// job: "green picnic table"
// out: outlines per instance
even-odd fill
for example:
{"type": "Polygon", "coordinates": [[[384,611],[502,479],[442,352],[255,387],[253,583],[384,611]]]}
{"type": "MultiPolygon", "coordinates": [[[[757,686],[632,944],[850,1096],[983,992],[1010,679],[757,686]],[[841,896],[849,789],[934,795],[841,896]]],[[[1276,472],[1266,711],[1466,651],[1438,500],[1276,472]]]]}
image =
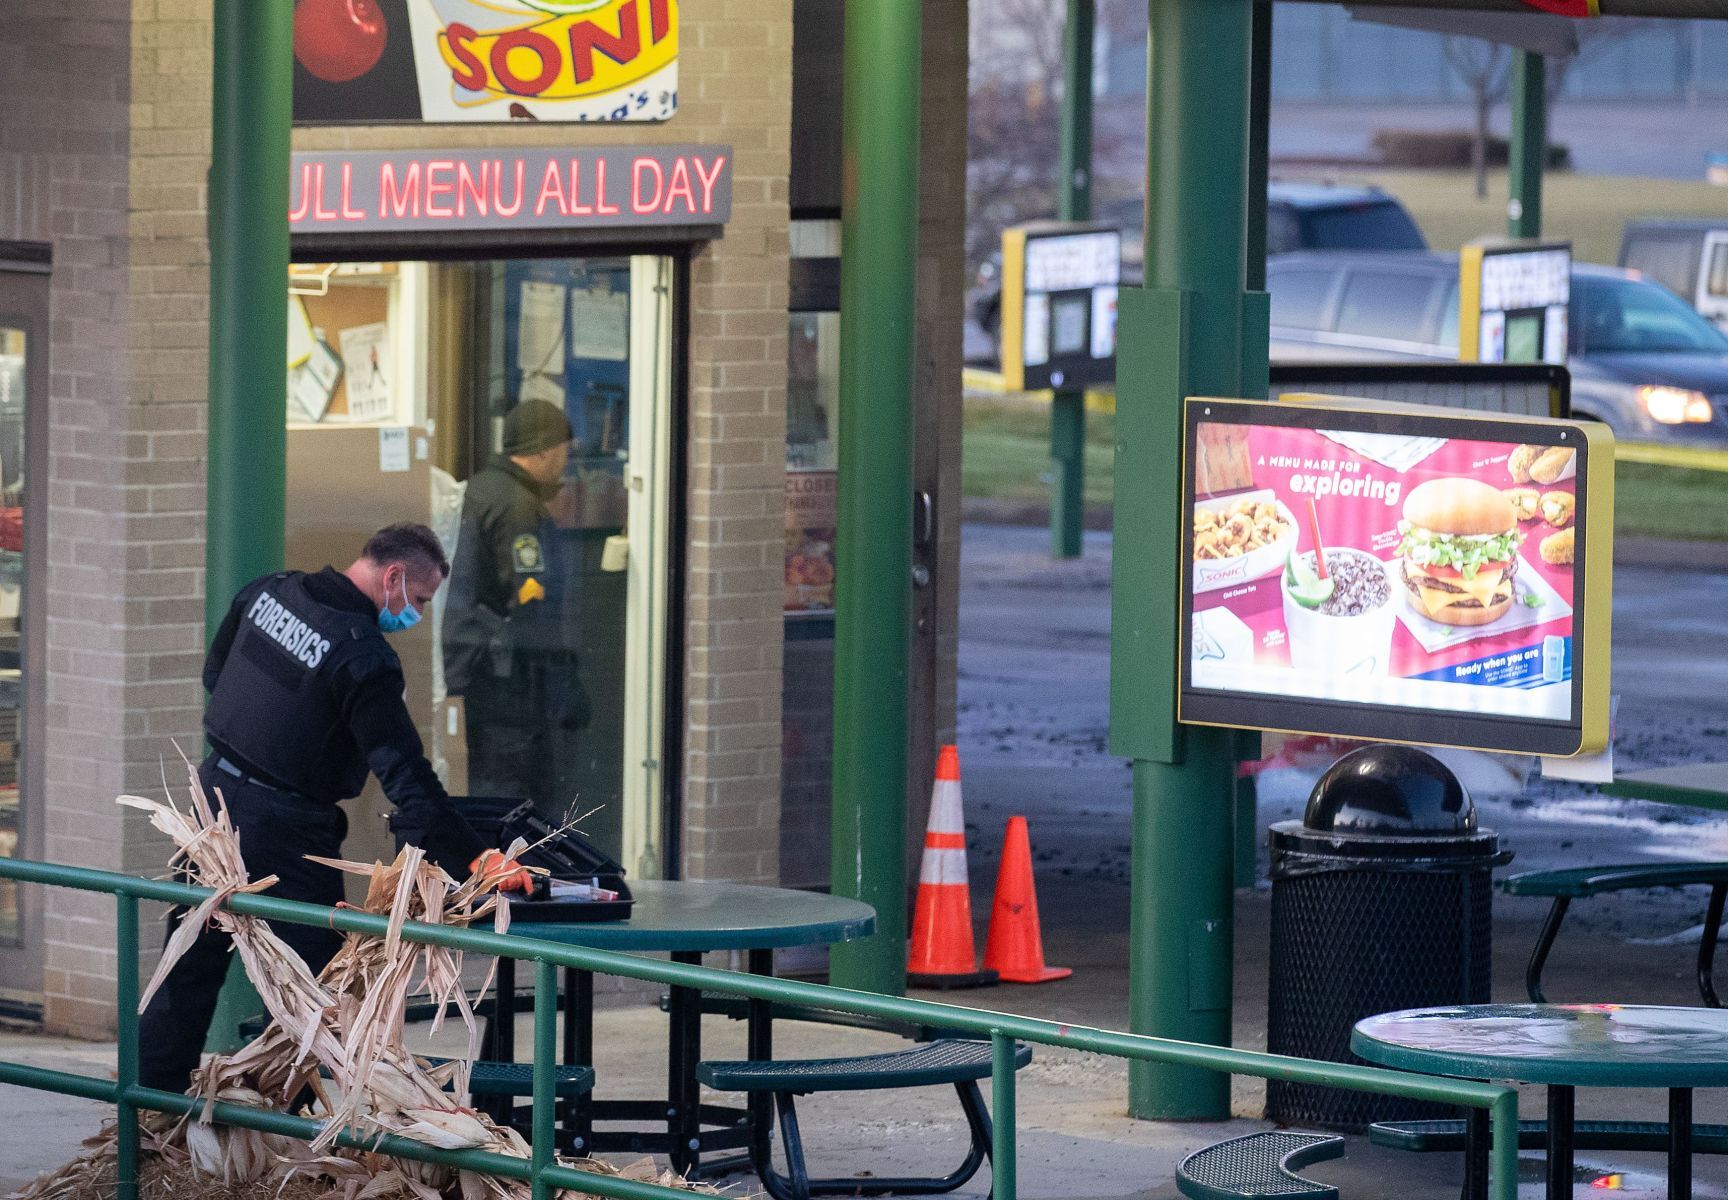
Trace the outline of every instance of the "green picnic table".
{"type": "Polygon", "coordinates": [[[1602,793],[1628,798],[1654,800],[1728,812],[1728,763],[1688,763],[1681,765],[1647,769],[1616,775],[1613,782],[1602,786],[1602,793]]]}
{"type": "MultiPolygon", "coordinates": [[[[1574,1100],[1576,1087],[1663,1088],[1669,1090],[1668,1189],[1669,1200],[1688,1200],[1692,1189],[1693,1088],[1728,1086],[1728,1011],[1719,1009],[1611,1005],[1488,1004],[1406,1010],[1366,1018],[1355,1025],[1350,1048],[1363,1059],[1388,1067],[1461,1078],[1513,1081],[1547,1086],[1548,1104],[1547,1196],[1552,1200],[1571,1200],[1574,1171],[1574,1100]]],[[[1488,1142],[1486,1124],[1473,1109],[1468,1127],[1466,1199],[1486,1194],[1488,1142]]]]}
{"type": "MultiPolygon", "coordinates": [[[[694,964],[708,951],[746,951],[749,972],[772,976],[774,949],[837,943],[870,935],[876,926],[873,907],[854,899],[789,889],[713,881],[631,880],[634,903],[628,920],[561,924],[517,918],[509,930],[514,935],[606,950],[668,953],[673,961],[694,964]]],[[[668,1009],[668,1098],[637,1100],[574,1098],[561,1104],[562,1148],[585,1154],[601,1151],[666,1154],[675,1170],[699,1177],[703,1151],[741,1149],[771,1134],[767,1097],[751,1096],[747,1123],[739,1110],[701,1103],[696,1071],[701,1058],[701,996],[695,989],[672,987],[668,1009]],[[635,1129],[594,1131],[594,1121],[635,1123],[635,1129]]],[[[593,974],[571,968],[563,971],[563,1063],[572,1066],[593,1066],[593,974]]],[[[514,1058],[514,959],[500,958],[493,1046],[487,1057],[508,1061],[514,1058]]],[[[767,1001],[748,1001],[748,1054],[753,1061],[772,1058],[771,1007],[767,1001]]],[[[749,1163],[745,1157],[707,1165],[709,1172],[749,1163]]],[[[513,915],[534,902],[516,900],[513,915]]]]}

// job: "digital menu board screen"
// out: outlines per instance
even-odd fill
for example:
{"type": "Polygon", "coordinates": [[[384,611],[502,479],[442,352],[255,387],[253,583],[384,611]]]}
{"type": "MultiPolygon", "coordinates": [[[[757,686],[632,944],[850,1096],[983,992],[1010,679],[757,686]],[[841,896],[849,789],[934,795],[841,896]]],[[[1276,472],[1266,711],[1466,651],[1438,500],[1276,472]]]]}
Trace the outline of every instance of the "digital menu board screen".
{"type": "MultiPolygon", "coordinates": [[[[1587,675],[1606,672],[1606,612],[1585,604],[1587,568],[1605,573],[1609,563],[1586,562],[1591,535],[1608,536],[1611,518],[1589,502],[1595,433],[1570,422],[1234,401],[1190,400],[1187,427],[1183,671],[1180,718],[1185,721],[1551,754],[1573,754],[1605,736],[1605,682],[1586,691],[1587,675]],[[1584,638],[1587,621],[1601,622],[1600,637],[1584,638]]],[[[1607,480],[1605,500],[1611,505],[1612,462],[1595,459],[1607,480]]]]}

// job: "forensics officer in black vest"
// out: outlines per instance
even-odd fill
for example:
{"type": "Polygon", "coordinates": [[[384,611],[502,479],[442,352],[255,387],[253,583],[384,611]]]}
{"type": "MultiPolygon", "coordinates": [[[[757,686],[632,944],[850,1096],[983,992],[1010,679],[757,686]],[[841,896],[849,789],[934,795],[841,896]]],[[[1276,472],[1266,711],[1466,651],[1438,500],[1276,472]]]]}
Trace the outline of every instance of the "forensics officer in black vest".
{"type": "MultiPolygon", "coordinates": [[[[307,855],[339,857],[348,822],[337,802],[359,795],[369,774],[375,774],[394,809],[390,823],[399,840],[419,846],[454,878],[466,878],[486,849],[452,804],[428,761],[404,699],[405,682],[400,660],[383,635],[415,625],[450,569],[440,543],[425,526],[398,523],[377,532],[347,569],[276,573],[254,581],[237,594],[209,650],[202,677],[211,698],[203,724],[212,750],[198,770],[207,794],[221,793],[239,835],[249,877],[279,876],[269,895],[324,905],[340,903],[345,892],[339,871],[305,860],[307,855]]],[[[207,928],[173,969],[140,1020],[140,1082],[146,1086],[182,1092],[197,1065],[228,965],[229,937],[207,928]]],[[[343,937],[331,929],[279,922],[272,928],[317,974],[334,955],[343,937]]],[[[502,886],[525,887],[526,875],[502,861],[488,869],[509,868],[502,886]]]]}

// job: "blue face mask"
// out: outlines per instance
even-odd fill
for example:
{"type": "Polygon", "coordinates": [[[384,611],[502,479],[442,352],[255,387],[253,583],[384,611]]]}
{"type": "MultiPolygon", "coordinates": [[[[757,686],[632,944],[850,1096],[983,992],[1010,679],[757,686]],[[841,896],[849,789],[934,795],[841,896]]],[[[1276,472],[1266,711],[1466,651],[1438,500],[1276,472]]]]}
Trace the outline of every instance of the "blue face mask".
{"type": "Polygon", "coordinates": [[[405,571],[401,581],[404,600],[404,607],[399,613],[393,613],[388,610],[387,606],[379,610],[378,623],[382,631],[389,633],[405,631],[415,626],[421,619],[421,613],[407,599],[405,571]]]}

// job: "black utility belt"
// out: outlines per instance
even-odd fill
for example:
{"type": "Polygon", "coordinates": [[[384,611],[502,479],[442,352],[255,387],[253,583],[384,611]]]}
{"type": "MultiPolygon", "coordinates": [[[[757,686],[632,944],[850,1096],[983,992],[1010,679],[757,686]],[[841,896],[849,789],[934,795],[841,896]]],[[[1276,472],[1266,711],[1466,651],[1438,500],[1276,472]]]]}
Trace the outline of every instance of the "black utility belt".
{"type": "Polygon", "coordinates": [[[216,755],[215,764],[218,770],[234,778],[239,782],[271,793],[275,799],[310,812],[321,813],[336,807],[335,801],[322,801],[251,774],[224,756],[216,755]]]}

